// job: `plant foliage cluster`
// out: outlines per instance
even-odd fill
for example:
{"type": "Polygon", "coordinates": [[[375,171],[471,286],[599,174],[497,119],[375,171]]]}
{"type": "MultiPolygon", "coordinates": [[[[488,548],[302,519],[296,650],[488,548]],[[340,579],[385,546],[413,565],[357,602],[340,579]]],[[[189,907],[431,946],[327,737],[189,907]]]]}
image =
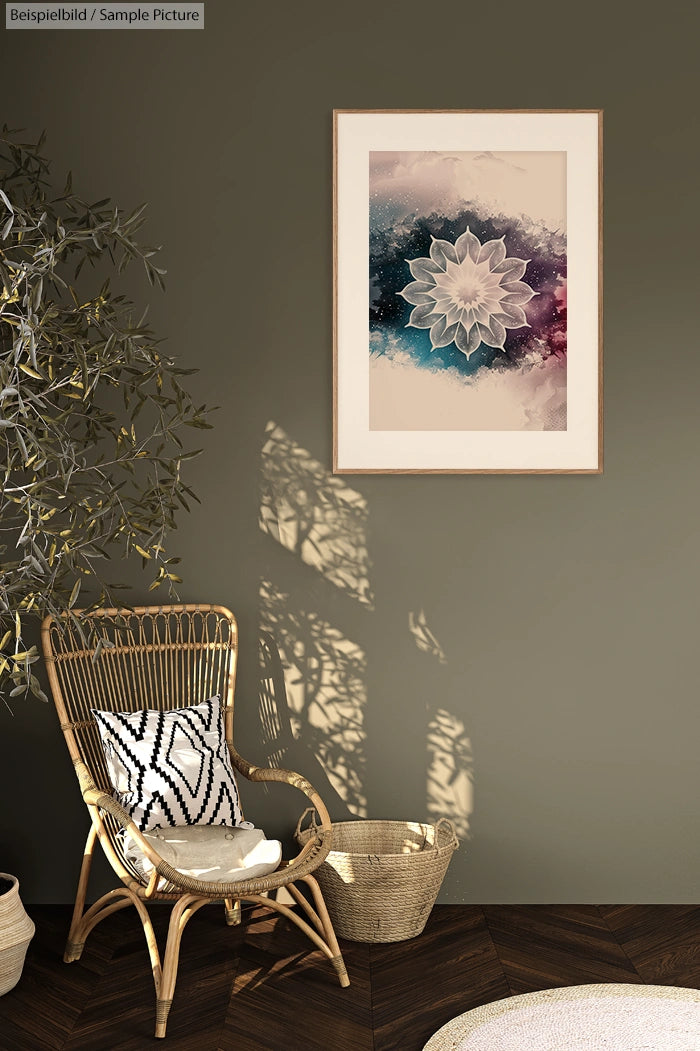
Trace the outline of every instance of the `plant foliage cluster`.
{"type": "Polygon", "coordinates": [[[21,641],[29,620],[71,612],[89,589],[92,607],[119,604],[112,593],[124,585],[107,582],[107,562],[113,555],[136,556],[152,569],[151,589],[164,585],[171,593],[178,580],[175,559],[166,554],[165,541],[179,511],[195,495],[182,478],[182,463],[197,454],[182,444],[182,427],[208,428],[206,406],[196,406],[182,385],[182,377],[195,370],[181,369],[163,353],[144,316],[138,317],[130,300],[112,290],[111,280],[133,262],[143,267],[150,284],[163,288],[164,270],[153,262],[159,249],[141,244],[137,236],[145,220],[145,204],[127,215],[107,199],[89,205],[73,191],[70,173],[62,193],[52,192],[49,163],[42,155],[43,137],[35,144],[23,142],[5,126],[0,136],[0,690],[13,695],[28,691],[44,697],[32,667],[39,654],[21,641]]]}

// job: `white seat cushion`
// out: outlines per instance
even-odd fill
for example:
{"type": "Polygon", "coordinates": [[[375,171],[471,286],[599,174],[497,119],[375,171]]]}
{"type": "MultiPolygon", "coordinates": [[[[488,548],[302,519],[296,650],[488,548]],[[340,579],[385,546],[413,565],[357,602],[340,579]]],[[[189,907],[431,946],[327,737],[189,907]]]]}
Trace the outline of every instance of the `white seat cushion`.
{"type": "MultiPolygon", "coordinates": [[[[254,828],[231,827],[223,825],[187,825],[160,829],[144,833],[144,837],[167,863],[187,876],[210,882],[231,882],[252,879],[275,871],[281,862],[282,850],[280,841],[266,839],[262,830],[254,828]]],[[[140,874],[147,880],[154,868],[130,836],[126,835],[124,843],[125,854],[140,874]]]]}

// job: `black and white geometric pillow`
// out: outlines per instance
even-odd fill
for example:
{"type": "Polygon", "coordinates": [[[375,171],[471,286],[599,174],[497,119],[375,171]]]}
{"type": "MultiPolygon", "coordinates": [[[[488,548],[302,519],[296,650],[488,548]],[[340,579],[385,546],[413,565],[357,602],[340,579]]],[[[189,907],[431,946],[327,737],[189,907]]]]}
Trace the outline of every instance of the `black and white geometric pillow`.
{"type": "Polygon", "coordinates": [[[238,791],[224,735],[219,700],[217,696],[195,706],[163,712],[148,710],[131,713],[110,713],[92,709],[98,725],[110,778],[115,794],[141,831],[178,825],[209,824],[239,825],[242,820],[238,791]]]}

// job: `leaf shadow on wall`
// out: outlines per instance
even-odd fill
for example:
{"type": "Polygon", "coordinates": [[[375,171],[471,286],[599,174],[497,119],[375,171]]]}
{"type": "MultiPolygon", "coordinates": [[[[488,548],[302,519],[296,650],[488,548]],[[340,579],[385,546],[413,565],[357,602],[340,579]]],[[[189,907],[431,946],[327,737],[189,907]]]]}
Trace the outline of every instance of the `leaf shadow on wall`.
{"type": "MultiPolygon", "coordinates": [[[[291,714],[287,694],[284,668],[274,635],[266,631],[260,631],[260,674],[259,711],[263,754],[268,765],[274,768],[284,768],[302,773],[313,785],[327,805],[331,805],[334,818],[340,820],[352,819],[353,814],[346,801],[335,788],[329,778],[326,765],[318,759],[317,733],[314,728],[307,725],[307,734],[303,736],[295,735],[292,729],[291,714]]],[[[339,760],[339,746],[323,749],[331,763],[339,760]]]]}
{"type": "Polygon", "coordinates": [[[260,733],[269,763],[291,767],[308,777],[319,791],[334,820],[380,816],[414,820],[451,818],[460,837],[468,836],[473,774],[471,746],[463,719],[449,708],[448,662],[421,606],[410,610],[401,595],[375,595],[368,543],[369,505],[365,497],[332,474],[272,421],[267,426],[262,448],[260,482],[260,529],[267,539],[260,590],[261,666],[259,699],[260,733]],[[395,667],[391,697],[371,687],[381,679],[372,669],[395,667]],[[391,752],[391,765],[405,773],[392,781],[384,761],[391,752]]]}

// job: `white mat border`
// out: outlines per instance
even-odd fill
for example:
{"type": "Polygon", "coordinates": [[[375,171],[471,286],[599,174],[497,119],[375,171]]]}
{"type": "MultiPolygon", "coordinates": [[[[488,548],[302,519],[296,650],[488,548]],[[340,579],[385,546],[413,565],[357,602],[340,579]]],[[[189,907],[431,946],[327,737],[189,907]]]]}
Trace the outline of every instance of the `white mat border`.
{"type": "Polygon", "coordinates": [[[605,996],[613,997],[634,996],[644,999],[665,999],[673,1001],[700,1004],[700,990],[680,987],[615,983],[594,984],[560,987],[512,996],[480,1006],[454,1018],[436,1032],[424,1046],[423,1051],[454,1051],[465,1037],[473,1034],[484,1024],[528,1004],[574,1001],[605,996]]]}

